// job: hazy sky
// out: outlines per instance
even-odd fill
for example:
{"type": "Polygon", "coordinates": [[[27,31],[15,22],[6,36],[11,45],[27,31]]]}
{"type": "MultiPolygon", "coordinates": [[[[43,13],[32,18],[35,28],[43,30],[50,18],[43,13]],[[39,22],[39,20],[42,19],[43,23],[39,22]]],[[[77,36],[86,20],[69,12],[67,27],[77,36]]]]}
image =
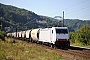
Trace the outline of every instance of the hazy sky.
{"type": "Polygon", "coordinates": [[[84,19],[82,20],[86,19],[90,19],[90,0],[0,0],[0,4],[1,3],[8,5],[12,5],[17,7],[26,9],[34,12],[39,15],[42,15],[51,17],[58,16],[62,16],[62,15],[63,10],[65,13],[65,18],[68,19],[66,18],[70,19],[68,18],[80,19],[84,19]]]}

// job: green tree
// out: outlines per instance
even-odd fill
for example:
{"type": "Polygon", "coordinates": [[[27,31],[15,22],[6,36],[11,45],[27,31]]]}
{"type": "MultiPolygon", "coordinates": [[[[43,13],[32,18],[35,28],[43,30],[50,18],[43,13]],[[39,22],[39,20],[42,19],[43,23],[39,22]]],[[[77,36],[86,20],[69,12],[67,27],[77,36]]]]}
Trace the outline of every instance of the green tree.
{"type": "Polygon", "coordinates": [[[90,26],[85,26],[81,28],[80,31],[80,38],[81,40],[79,41],[86,45],[90,45],[90,26]]]}
{"type": "Polygon", "coordinates": [[[80,28],[81,29],[75,32],[70,32],[71,42],[72,43],[80,43],[82,45],[90,45],[90,26],[82,26],[84,27],[80,28]]]}
{"type": "Polygon", "coordinates": [[[71,43],[75,43],[75,32],[70,32],[70,37],[71,41],[70,39],[71,43]]]}

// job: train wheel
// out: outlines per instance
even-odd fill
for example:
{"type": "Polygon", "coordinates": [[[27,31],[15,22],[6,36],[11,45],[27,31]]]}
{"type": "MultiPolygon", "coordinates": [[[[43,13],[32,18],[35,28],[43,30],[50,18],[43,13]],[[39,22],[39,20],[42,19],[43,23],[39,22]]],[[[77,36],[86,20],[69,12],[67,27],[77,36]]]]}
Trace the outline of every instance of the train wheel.
{"type": "Polygon", "coordinates": [[[52,48],[56,49],[56,45],[55,44],[51,44],[51,48],[52,48]]]}
{"type": "Polygon", "coordinates": [[[30,42],[29,38],[28,40],[27,38],[27,42],[30,42]]]}
{"type": "Polygon", "coordinates": [[[37,44],[39,44],[39,41],[36,41],[37,44]]]}

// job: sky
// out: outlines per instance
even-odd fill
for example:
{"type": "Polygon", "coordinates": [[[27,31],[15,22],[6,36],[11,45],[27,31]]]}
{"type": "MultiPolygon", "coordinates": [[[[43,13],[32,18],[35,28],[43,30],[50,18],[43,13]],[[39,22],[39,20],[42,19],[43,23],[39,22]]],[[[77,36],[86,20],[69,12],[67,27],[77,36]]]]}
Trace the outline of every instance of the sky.
{"type": "Polygon", "coordinates": [[[77,19],[86,20],[90,20],[90,0],[0,0],[0,3],[7,5],[10,5],[15,6],[19,8],[23,8],[27,10],[31,11],[39,15],[48,16],[48,17],[52,17],[52,18],[56,16],[60,16],[63,17],[63,10],[64,12],[64,18],[67,19],[77,19]]]}

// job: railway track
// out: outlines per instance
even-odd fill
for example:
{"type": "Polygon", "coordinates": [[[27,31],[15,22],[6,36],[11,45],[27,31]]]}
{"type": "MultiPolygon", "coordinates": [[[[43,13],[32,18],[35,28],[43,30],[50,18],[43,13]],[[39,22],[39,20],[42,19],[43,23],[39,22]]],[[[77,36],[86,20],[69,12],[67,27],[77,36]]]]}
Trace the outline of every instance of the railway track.
{"type": "MultiPolygon", "coordinates": [[[[53,52],[59,53],[66,57],[71,59],[70,60],[90,60],[90,49],[80,48],[80,47],[73,47],[71,46],[68,50],[63,50],[63,49],[53,49],[53,52]]],[[[48,51],[51,51],[47,49],[48,51]]],[[[52,49],[51,49],[52,50],[52,49]]]]}
{"type": "Polygon", "coordinates": [[[69,58],[69,60],[90,60],[90,49],[83,48],[70,46],[71,47],[67,50],[61,49],[56,48],[56,49],[46,46],[43,47],[45,47],[47,51],[52,52],[54,52],[62,54],[62,56],[69,58]]]}
{"type": "Polygon", "coordinates": [[[68,49],[70,50],[66,50],[56,49],[56,51],[60,52],[63,56],[68,57],[72,60],[90,60],[90,52],[87,53],[83,51],[74,50],[68,49]]]}
{"type": "MultiPolygon", "coordinates": [[[[62,54],[62,56],[69,58],[69,59],[66,60],[90,60],[90,49],[83,48],[70,46],[71,47],[67,50],[55,48],[57,49],[55,49],[45,45],[40,45],[40,44],[37,46],[42,46],[49,52],[54,52],[62,54]]],[[[19,41],[21,40],[16,40],[19,41]]],[[[34,43],[33,42],[33,44],[34,44],[34,43]]],[[[28,46],[29,46],[29,45],[28,44],[28,46]]]]}

